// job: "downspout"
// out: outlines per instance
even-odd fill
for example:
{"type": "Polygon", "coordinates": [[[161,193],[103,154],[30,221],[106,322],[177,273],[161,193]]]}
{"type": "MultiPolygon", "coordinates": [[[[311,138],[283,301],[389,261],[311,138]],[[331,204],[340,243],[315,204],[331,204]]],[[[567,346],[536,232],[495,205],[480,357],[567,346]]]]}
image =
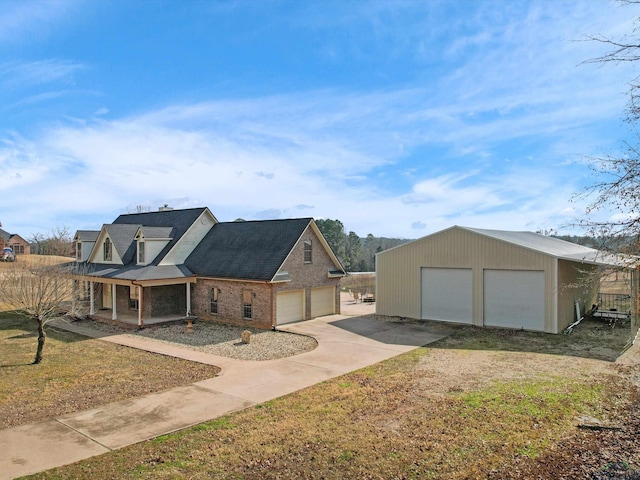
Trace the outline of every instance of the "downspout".
{"type": "Polygon", "coordinates": [[[271,329],[276,332],[276,323],[275,312],[276,308],[275,297],[275,287],[272,283],[270,284],[271,290],[271,329]]]}

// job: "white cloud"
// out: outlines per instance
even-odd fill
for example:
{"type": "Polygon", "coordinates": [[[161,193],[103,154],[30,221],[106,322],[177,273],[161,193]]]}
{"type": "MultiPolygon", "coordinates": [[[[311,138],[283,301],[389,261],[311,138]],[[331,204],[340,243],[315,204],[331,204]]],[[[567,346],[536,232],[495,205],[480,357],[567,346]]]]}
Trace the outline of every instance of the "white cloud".
{"type": "MultiPolygon", "coordinates": [[[[391,56],[406,54],[417,59],[406,84],[361,90],[348,87],[290,93],[254,98],[193,101],[108,120],[101,118],[111,111],[110,104],[93,111],[89,118],[58,123],[28,137],[8,136],[0,147],[0,160],[6,173],[0,180],[0,190],[7,198],[21,198],[20,209],[4,213],[3,223],[21,228],[47,231],[60,222],[110,222],[117,214],[135,209],[136,205],[209,206],[220,219],[310,216],[341,219],[348,230],[378,235],[411,237],[457,224],[490,228],[534,229],[560,226],[573,216],[580,205],[568,206],[568,200],[583,181],[573,160],[612,140],[610,124],[622,111],[621,70],[577,65],[591,55],[590,44],[570,41],[607,24],[611,32],[628,21],[618,11],[601,24],[595,14],[603,8],[590,2],[533,2],[529,9],[490,3],[487,11],[477,9],[448,26],[435,21],[443,8],[464,8],[455,4],[428,2],[424,11],[414,2],[368,2],[346,10],[342,18],[325,17],[314,27],[321,30],[339,27],[360,17],[374,31],[382,49],[389,39],[391,56]],[[458,67],[450,73],[434,74],[429,68],[435,56],[458,67]],[[460,32],[448,46],[440,43],[444,28],[460,32]],[[390,16],[392,25],[381,21],[390,16]]],[[[0,82],[15,86],[57,82],[70,84],[82,65],[63,59],[0,64],[0,82]]],[[[14,8],[14,28],[28,32],[26,10],[14,8]]],[[[298,8],[298,21],[307,26],[317,20],[304,18],[305,7],[298,8]]],[[[0,16],[0,28],[11,23],[8,16],[0,16]]],[[[46,20],[38,13],[35,24],[46,20]]],[[[24,102],[41,100],[35,95],[24,102]]],[[[54,4],[36,4],[45,9],[54,4]]],[[[340,1],[332,6],[341,11],[340,1]]]]}

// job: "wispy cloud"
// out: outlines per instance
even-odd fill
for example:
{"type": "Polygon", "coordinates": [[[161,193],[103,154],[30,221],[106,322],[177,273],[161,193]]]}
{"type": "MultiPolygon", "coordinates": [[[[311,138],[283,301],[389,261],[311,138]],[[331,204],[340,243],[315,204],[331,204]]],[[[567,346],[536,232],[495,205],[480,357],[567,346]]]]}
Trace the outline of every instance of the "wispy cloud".
{"type": "Polygon", "coordinates": [[[0,64],[0,80],[6,87],[13,88],[22,88],[35,85],[57,82],[69,85],[74,85],[73,74],[85,67],[77,63],[65,60],[51,59],[38,61],[26,62],[16,62],[0,64]]]}
{"type": "MultiPolygon", "coordinates": [[[[412,237],[457,224],[490,228],[538,229],[566,224],[581,205],[568,205],[568,198],[586,181],[576,158],[613,145],[612,127],[624,105],[619,71],[579,64],[592,54],[588,43],[571,41],[586,33],[613,31],[629,21],[618,11],[604,21],[597,15],[604,8],[596,2],[490,2],[477,6],[472,2],[299,2],[267,21],[310,34],[313,59],[341,66],[365,65],[367,74],[357,83],[334,81],[321,88],[275,89],[281,93],[236,97],[222,93],[184,95],[195,100],[159,99],[154,106],[136,106],[136,113],[108,102],[88,106],[86,116],[60,116],[30,132],[8,132],[0,145],[0,160],[6,173],[0,180],[2,195],[21,199],[21,208],[2,221],[38,231],[63,217],[79,219],[76,228],[91,228],[139,205],[209,206],[221,220],[305,216],[341,219],[348,230],[379,235],[412,237]]],[[[34,104],[81,90],[73,86],[85,64],[59,58],[0,63],[0,85],[22,91],[13,105],[34,104]]],[[[15,6],[0,21],[22,35],[43,23],[57,2],[41,3],[34,14],[15,6]]],[[[202,8],[214,16],[245,9],[243,2],[202,8]]],[[[259,32],[241,32],[242,40],[259,32]]]]}

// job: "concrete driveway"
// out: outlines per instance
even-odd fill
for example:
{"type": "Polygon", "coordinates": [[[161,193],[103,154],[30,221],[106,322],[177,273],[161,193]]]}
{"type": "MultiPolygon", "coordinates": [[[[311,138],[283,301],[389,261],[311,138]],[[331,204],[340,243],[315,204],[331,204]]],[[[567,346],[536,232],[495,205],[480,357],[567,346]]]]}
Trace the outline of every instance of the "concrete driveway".
{"type": "MultiPolygon", "coordinates": [[[[207,380],[134,399],[109,404],[90,410],[69,414],[38,424],[20,426],[0,431],[0,479],[8,479],[41,471],[77,461],[204,422],[272,399],[387,359],[448,336],[457,327],[434,324],[385,322],[364,317],[334,315],[280,327],[281,330],[312,336],[318,341],[318,347],[312,351],[282,359],[259,362],[237,360],[197,352],[174,345],[159,343],[143,337],[109,336],[101,340],[219,366],[222,370],[218,376],[207,380]]],[[[64,328],[75,329],[68,325],[64,328]]]]}

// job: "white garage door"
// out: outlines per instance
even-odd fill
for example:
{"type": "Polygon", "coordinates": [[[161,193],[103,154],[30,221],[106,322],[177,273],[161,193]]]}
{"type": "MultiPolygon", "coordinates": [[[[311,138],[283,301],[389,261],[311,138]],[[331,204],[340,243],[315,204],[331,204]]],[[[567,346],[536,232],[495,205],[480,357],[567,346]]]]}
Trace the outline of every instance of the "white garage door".
{"type": "Polygon", "coordinates": [[[544,331],[545,305],[545,280],[543,271],[491,270],[484,270],[484,324],[488,326],[494,326],[539,331],[544,331]]]}
{"type": "Polygon", "coordinates": [[[311,290],[311,317],[314,318],[321,316],[330,315],[335,313],[335,287],[323,287],[321,288],[315,288],[311,290]]]}
{"type": "Polygon", "coordinates": [[[292,291],[278,292],[276,300],[276,323],[279,325],[299,321],[304,319],[304,290],[296,290],[292,291]]]}
{"type": "Polygon", "coordinates": [[[422,319],[427,319],[472,324],[472,291],[473,277],[471,269],[431,268],[422,267],[421,272],[422,306],[421,304],[422,319]]]}

